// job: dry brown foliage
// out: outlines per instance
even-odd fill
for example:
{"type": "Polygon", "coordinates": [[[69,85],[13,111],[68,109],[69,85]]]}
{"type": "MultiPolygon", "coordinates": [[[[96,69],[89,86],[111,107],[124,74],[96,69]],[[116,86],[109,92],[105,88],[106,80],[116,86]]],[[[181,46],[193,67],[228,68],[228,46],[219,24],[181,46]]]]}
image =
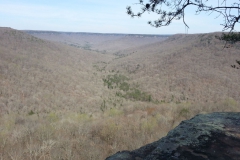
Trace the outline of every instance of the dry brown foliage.
{"type": "Polygon", "coordinates": [[[52,42],[37,38],[22,32],[7,28],[0,28],[0,160],[10,159],[15,160],[79,159],[83,160],[96,159],[102,159],[120,150],[132,150],[163,137],[173,128],[183,120],[188,119],[199,113],[205,113],[223,111],[239,112],[239,86],[239,71],[231,68],[231,64],[238,58],[239,48],[237,44],[227,49],[222,48],[224,44],[215,38],[216,34],[180,35],[173,36],[164,41],[150,40],[139,36],[134,44],[130,44],[118,53],[114,52],[122,47],[116,44],[126,45],[130,41],[134,43],[133,37],[123,37],[119,39],[110,37],[100,45],[100,40],[95,39],[91,43],[91,37],[85,36],[95,48],[100,50],[103,46],[110,51],[106,54],[84,48],[66,45],[75,42],[77,35],[67,36],[67,41],[63,42],[57,35],[44,35],[46,39],[56,41],[52,42]],[[128,99],[115,93],[126,93],[117,86],[110,89],[104,85],[103,79],[113,74],[128,76],[128,84],[132,90],[137,90],[152,96],[150,101],[142,101],[134,98],[128,99]],[[60,40],[56,42],[57,36],[60,40]]]}

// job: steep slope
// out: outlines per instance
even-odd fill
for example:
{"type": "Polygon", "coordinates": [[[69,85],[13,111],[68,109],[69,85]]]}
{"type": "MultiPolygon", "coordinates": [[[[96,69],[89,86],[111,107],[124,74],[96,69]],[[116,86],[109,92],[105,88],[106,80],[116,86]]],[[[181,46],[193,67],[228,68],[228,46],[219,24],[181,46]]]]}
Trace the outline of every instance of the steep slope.
{"type": "Polygon", "coordinates": [[[2,112],[10,112],[14,111],[26,113],[30,112],[31,110],[35,112],[48,112],[52,110],[63,110],[90,111],[96,109],[96,104],[101,103],[100,97],[105,90],[101,79],[98,75],[94,75],[92,70],[93,64],[100,61],[107,63],[113,57],[68,46],[45,41],[22,32],[8,28],[0,28],[0,108],[2,112]]]}
{"type": "MultiPolygon", "coordinates": [[[[88,77],[91,74],[99,79],[97,81],[97,86],[89,87],[83,86],[84,90],[95,90],[99,91],[98,96],[106,98],[98,98],[98,105],[102,105],[100,101],[104,102],[105,108],[111,108],[117,104],[113,102],[105,106],[105,100],[110,102],[112,98],[119,98],[123,100],[130,98],[136,104],[135,100],[140,101],[151,101],[155,103],[167,103],[171,102],[178,103],[199,103],[203,104],[207,103],[218,104],[226,104],[233,107],[237,107],[240,95],[239,74],[238,70],[231,68],[231,66],[239,56],[238,52],[240,44],[236,44],[229,48],[223,49],[224,43],[215,38],[220,33],[187,35],[178,34],[170,37],[164,41],[162,37],[131,35],[132,36],[114,34],[112,35],[98,34],[53,32],[29,31],[27,32],[52,41],[63,42],[65,37],[66,42],[75,44],[84,42],[83,40],[90,40],[89,44],[94,44],[91,48],[106,49],[106,52],[115,53],[116,57],[112,60],[104,60],[108,55],[94,53],[87,51],[92,54],[81,54],[77,56],[83,56],[78,58],[73,56],[71,60],[65,62],[70,63],[72,71],[78,68],[73,64],[83,64],[81,68],[85,71],[84,67],[89,67],[85,77],[86,83],[93,83],[93,79],[88,77]],[[128,82],[122,81],[120,85],[109,82],[115,74],[115,81],[123,75],[129,78],[128,82]],[[121,88],[123,83],[128,88],[121,88]],[[104,86],[108,83],[108,88],[104,86]],[[122,90],[128,90],[127,93],[122,90]],[[79,59],[83,59],[80,63],[79,59]],[[105,90],[108,92],[101,92],[105,90]]],[[[82,50],[75,47],[70,47],[63,45],[66,49],[64,52],[73,54],[76,50],[86,53],[86,48],[82,50]]],[[[65,61],[66,54],[60,54],[60,59],[65,61]]],[[[92,91],[88,96],[95,93],[92,91]]],[[[77,84],[76,80],[73,84],[77,84]]],[[[94,97],[91,101],[95,101],[94,97]]],[[[69,77],[73,77],[71,74],[69,77]]]]}
{"type": "Polygon", "coordinates": [[[224,101],[233,103],[237,105],[236,101],[239,101],[240,93],[239,94],[240,86],[239,80],[240,76],[239,70],[234,69],[230,66],[235,63],[236,59],[239,59],[239,44],[235,44],[228,48],[223,49],[224,43],[214,37],[219,33],[214,33],[212,34],[180,35],[175,35],[162,42],[152,44],[126,51],[126,53],[132,53],[125,57],[116,59],[105,69],[118,71],[127,74],[134,82],[139,84],[143,90],[153,95],[153,98],[163,102],[195,102],[200,103],[213,102],[215,103],[224,101]]]}

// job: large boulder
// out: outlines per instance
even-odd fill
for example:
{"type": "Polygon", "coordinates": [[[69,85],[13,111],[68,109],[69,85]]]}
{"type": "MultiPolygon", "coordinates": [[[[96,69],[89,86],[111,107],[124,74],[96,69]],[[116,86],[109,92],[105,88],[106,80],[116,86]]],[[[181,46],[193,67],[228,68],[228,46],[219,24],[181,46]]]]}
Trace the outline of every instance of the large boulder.
{"type": "Polygon", "coordinates": [[[198,115],[193,118],[189,120],[183,121],[174,129],[169,132],[166,137],[162,138],[157,141],[142,147],[133,151],[125,151],[119,152],[105,159],[108,160],[240,160],[240,113],[222,113],[218,112],[220,113],[202,114],[198,115]]]}

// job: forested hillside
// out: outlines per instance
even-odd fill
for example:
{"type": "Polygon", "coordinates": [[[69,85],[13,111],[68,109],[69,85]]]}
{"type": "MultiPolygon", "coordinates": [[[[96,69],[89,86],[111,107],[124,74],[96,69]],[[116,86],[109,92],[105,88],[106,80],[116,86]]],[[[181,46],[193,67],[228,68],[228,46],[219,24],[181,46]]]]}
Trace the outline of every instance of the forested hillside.
{"type": "Polygon", "coordinates": [[[215,37],[220,33],[186,35],[182,34],[170,36],[150,35],[141,36],[137,35],[122,35],[114,34],[110,35],[65,33],[32,31],[33,32],[20,31],[9,28],[0,28],[0,159],[40,159],[80,159],[84,160],[95,159],[103,159],[119,150],[132,150],[165,136],[168,131],[177,125],[183,120],[188,119],[199,113],[205,113],[217,111],[240,111],[239,104],[240,85],[239,80],[240,74],[238,70],[231,67],[239,57],[240,43],[233,44],[227,48],[222,47],[226,44],[215,37]]]}

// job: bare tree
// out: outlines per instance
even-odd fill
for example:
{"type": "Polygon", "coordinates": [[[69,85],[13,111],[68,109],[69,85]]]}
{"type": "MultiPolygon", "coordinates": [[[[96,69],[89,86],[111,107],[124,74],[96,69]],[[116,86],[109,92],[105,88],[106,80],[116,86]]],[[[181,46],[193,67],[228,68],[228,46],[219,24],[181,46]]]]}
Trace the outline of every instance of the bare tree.
{"type": "Polygon", "coordinates": [[[141,10],[135,14],[132,10],[132,6],[127,6],[127,14],[128,14],[133,17],[138,17],[142,16],[146,12],[150,13],[151,12],[155,13],[160,16],[157,20],[148,22],[151,26],[155,27],[159,27],[166,26],[170,25],[173,20],[179,20],[181,19],[186,27],[189,28],[189,27],[185,21],[185,11],[186,9],[191,7],[192,6],[196,8],[195,12],[197,13],[195,14],[199,14],[202,12],[207,12],[210,14],[214,12],[218,14],[218,17],[222,17],[223,19],[223,23],[221,24],[223,27],[223,31],[227,31],[227,30],[231,32],[235,30],[234,29],[237,23],[240,23],[240,0],[185,0],[139,0],[139,3],[135,3],[140,6],[141,6],[141,10]]]}
{"type": "MultiPolygon", "coordinates": [[[[141,10],[137,13],[134,13],[131,6],[127,6],[127,13],[132,17],[141,17],[145,12],[150,13],[152,12],[160,16],[156,21],[150,21],[147,23],[156,28],[164,26],[168,26],[175,20],[182,20],[185,26],[189,28],[185,20],[185,10],[191,7],[195,7],[195,14],[199,14],[202,12],[206,12],[210,14],[213,13],[217,13],[219,17],[223,18],[223,23],[221,24],[223,27],[222,31],[229,31],[228,35],[224,33],[219,37],[215,37],[226,42],[224,48],[229,48],[225,46],[228,43],[233,43],[240,42],[240,33],[234,32],[235,27],[237,23],[240,23],[240,0],[183,0],[139,0],[139,3],[135,3],[141,6],[141,10]]],[[[240,69],[240,61],[236,60],[237,64],[230,66],[233,68],[240,69]]]]}

